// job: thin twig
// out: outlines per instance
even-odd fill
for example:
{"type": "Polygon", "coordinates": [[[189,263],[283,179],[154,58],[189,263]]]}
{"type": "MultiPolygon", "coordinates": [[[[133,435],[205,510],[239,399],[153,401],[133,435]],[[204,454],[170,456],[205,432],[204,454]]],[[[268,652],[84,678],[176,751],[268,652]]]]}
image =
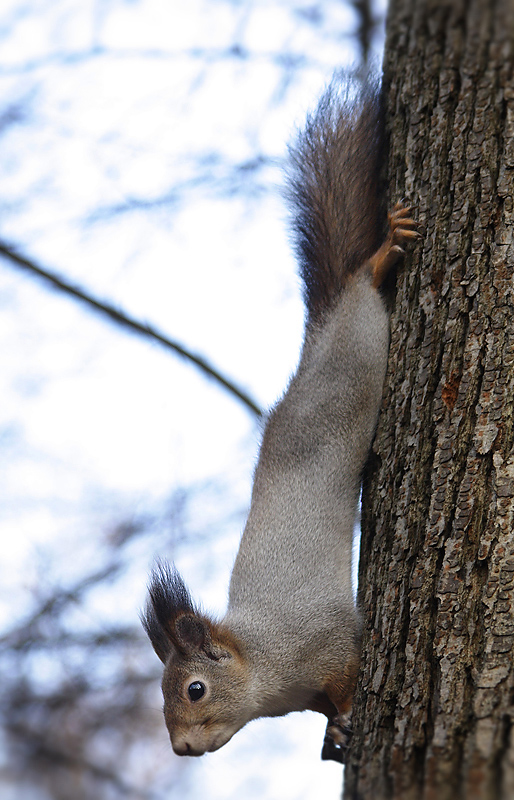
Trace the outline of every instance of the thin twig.
{"type": "Polygon", "coordinates": [[[94,309],[118,324],[156,341],[197,366],[200,370],[221,385],[228,391],[239,399],[255,416],[259,417],[263,416],[263,411],[250,395],[223,375],[204,358],[191,352],[177,342],[168,338],[151,326],[143,323],[123,312],[107,302],[98,300],[81,288],[68,282],[56,274],[39,266],[32,261],[18,254],[15,248],[0,241],[0,255],[4,256],[17,266],[36,274],[54,287],[62,291],[94,309]]]}

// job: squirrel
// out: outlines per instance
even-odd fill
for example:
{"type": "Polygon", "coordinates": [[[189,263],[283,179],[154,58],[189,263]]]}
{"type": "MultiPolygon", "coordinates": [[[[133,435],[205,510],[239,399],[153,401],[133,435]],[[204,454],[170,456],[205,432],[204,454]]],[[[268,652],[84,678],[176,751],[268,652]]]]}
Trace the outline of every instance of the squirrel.
{"type": "Polygon", "coordinates": [[[305,333],[299,365],[285,393],[267,418],[255,474],[249,513],[231,575],[227,612],[220,622],[199,611],[175,568],[162,561],[154,571],[142,623],[164,668],[162,684],[165,720],[175,754],[197,756],[219,749],[251,719],[309,709],[325,714],[329,721],[327,731],[336,749],[345,747],[349,715],[360,659],[360,626],[351,585],[352,537],[358,511],[361,476],[374,434],[381,400],[389,346],[389,312],[379,289],[407,242],[421,236],[409,208],[398,202],[386,219],[379,178],[384,157],[383,114],[379,82],[369,77],[360,88],[334,80],[292,146],[289,192],[306,309],[305,333]]]}

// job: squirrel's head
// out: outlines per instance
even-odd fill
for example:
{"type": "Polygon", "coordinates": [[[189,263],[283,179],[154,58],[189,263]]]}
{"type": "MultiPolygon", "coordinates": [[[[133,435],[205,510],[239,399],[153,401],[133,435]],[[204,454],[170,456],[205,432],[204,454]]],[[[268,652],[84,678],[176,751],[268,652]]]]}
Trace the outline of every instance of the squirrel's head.
{"type": "Polygon", "coordinates": [[[227,629],[198,612],[178,572],[165,564],[160,564],[154,571],[149,589],[149,601],[142,620],[155,651],[165,666],[162,683],[164,699],[164,714],[173,749],[177,755],[199,755],[219,749],[250,719],[248,698],[249,672],[238,641],[227,629]]]}

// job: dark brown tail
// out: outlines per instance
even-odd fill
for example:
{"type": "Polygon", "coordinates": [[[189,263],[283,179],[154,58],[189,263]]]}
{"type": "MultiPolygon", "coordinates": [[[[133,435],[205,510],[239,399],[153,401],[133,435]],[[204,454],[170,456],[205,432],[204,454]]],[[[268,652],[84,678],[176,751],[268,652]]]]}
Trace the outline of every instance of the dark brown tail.
{"type": "Polygon", "coordinates": [[[380,190],[380,174],[384,156],[383,114],[378,80],[368,78],[362,87],[346,79],[335,78],[321,99],[317,109],[308,119],[304,129],[290,149],[292,167],[289,182],[295,240],[309,321],[314,321],[322,316],[343,290],[346,280],[380,245],[384,233],[385,209],[380,190]]]}

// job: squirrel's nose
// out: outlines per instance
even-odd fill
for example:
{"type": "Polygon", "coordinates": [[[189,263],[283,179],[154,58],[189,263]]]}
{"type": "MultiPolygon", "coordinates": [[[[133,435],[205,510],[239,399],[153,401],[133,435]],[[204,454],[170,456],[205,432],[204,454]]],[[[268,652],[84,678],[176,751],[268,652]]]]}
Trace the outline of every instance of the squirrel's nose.
{"type": "Polygon", "coordinates": [[[204,750],[195,750],[188,741],[182,741],[184,742],[172,743],[173,749],[176,754],[180,756],[200,756],[204,754],[204,750]]]}

